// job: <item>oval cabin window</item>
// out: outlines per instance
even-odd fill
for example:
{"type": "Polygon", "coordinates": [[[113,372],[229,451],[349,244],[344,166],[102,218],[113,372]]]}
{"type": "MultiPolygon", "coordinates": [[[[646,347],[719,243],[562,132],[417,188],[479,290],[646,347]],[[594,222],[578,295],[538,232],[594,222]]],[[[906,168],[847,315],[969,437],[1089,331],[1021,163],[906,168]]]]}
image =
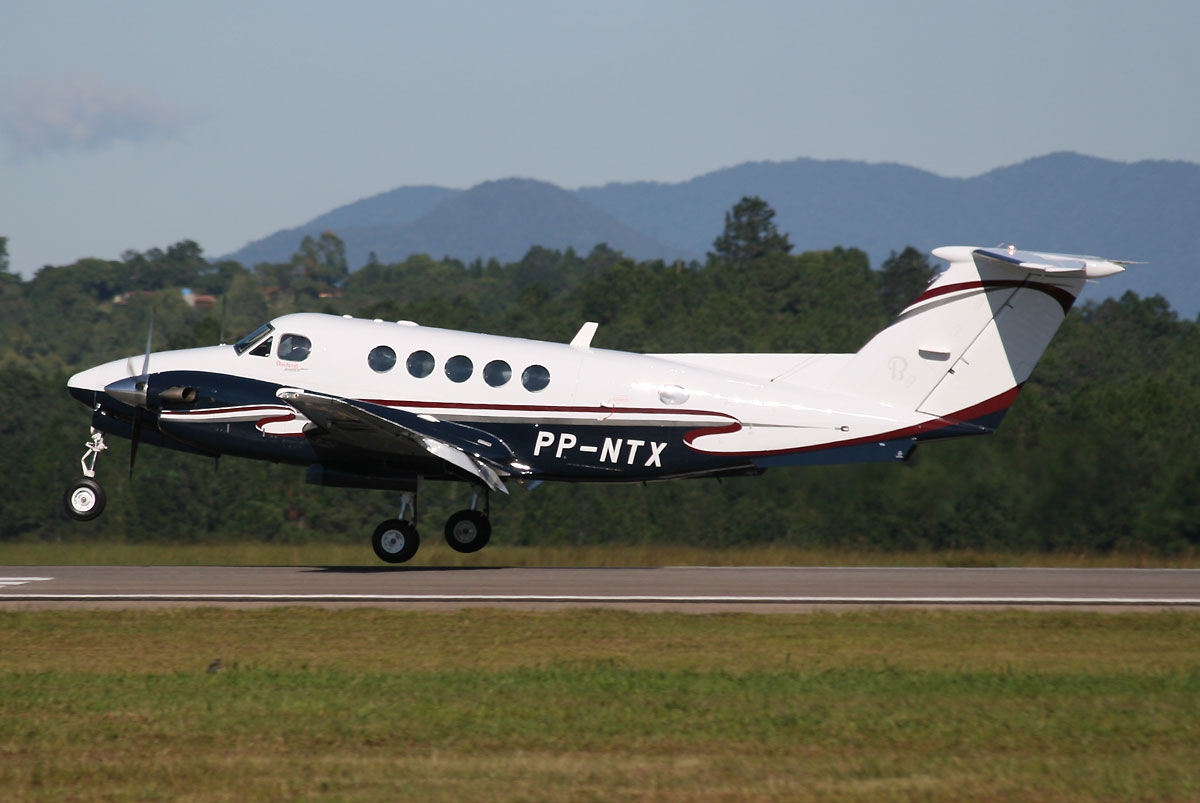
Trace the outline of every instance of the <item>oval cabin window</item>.
{"type": "Polygon", "coordinates": [[[411,354],[408,358],[406,364],[407,369],[411,376],[415,378],[424,378],[429,376],[435,368],[435,361],[432,355],[428,351],[420,350],[411,354]]]}
{"type": "Polygon", "coordinates": [[[483,376],[486,383],[490,386],[495,387],[499,387],[504,385],[511,380],[512,370],[509,364],[502,360],[493,360],[485,365],[483,372],[483,376]]]}
{"type": "Polygon", "coordinates": [[[531,365],[523,371],[521,379],[523,386],[528,390],[532,392],[540,391],[547,387],[550,381],[550,373],[544,366],[538,365],[531,365]]]}
{"type": "Polygon", "coordinates": [[[391,370],[395,366],[397,359],[396,353],[392,348],[382,345],[374,348],[368,354],[367,361],[370,368],[377,373],[385,373],[391,370]]]}
{"type": "Polygon", "coordinates": [[[457,355],[447,360],[445,367],[445,374],[452,382],[461,383],[469,379],[473,372],[473,364],[469,357],[462,355],[457,355]]]}

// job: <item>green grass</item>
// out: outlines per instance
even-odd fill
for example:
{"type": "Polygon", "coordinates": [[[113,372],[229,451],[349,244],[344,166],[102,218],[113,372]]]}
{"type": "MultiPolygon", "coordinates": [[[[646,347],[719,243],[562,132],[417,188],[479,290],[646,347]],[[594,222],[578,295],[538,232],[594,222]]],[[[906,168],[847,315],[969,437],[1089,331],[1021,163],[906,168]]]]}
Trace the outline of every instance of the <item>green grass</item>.
{"type": "MultiPolygon", "coordinates": [[[[453,551],[438,538],[430,538],[410,565],[421,566],[645,566],[692,565],[715,566],[908,566],[1003,567],[1026,566],[1086,568],[1127,567],[1156,568],[1200,568],[1200,554],[1189,552],[1174,556],[1125,553],[1096,554],[1078,553],[1006,553],[963,550],[932,552],[891,552],[856,550],[806,549],[776,545],[745,546],[722,549],[672,545],[509,546],[494,543],[481,552],[467,556],[453,551]]],[[[381,565],[365,538],[361,544],[316,541],[300,544],[277,544],[261,542],[186,544],[77,541],[55,542],[0,542],[0,565],[381,565]]]]}
{"type": "Polygon", "coordinates": [[[1171,612],[1130,614],[892,611],[763,616],[473,610],[439,613],[365,609],[327,611],[305,608],[238,610],[190,608],[152,611],[0,611],[0,785],[5,800],[61,799],[612,800],[1194,800],[1200,798],[1200,615],[1171,612]],[[213,675],[204,670],[218,656],[226,668],[213,675]]]}

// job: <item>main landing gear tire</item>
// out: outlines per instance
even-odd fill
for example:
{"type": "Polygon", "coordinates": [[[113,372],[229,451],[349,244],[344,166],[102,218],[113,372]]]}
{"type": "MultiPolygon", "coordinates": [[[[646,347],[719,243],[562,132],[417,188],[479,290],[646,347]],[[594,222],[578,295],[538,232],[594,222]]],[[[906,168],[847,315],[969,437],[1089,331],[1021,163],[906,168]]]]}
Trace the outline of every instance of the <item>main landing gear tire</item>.
{"type": "Polygon", "coordinates": [[[74,519],[81,521],[89,521],[99,516],[104,510],[106,503],[106,495],[100,484],[93,479],[85,477],[75,482],[68,487],[64,495],[64,505],[67,513],[74,519]]]}
{"type": "Polygon", "coordinates": [[[419,547],[419,536],[416,527],[410,522],[398,519],[383,521],[375,530],[372,537],[372,545],[376,554],[381,560],[391,563],[402,563],[411,559],[416,553],[419,547]]]}
{"type": "Polygon", "coordinates": [[[491,525],[489,519],[481,511],[467,509],[459,511],[450,517],[445,526],[445,537],[449,546],[456,551],[462,553],[472,553],[480,550],[489,543],[491,532],[491,525]]]}

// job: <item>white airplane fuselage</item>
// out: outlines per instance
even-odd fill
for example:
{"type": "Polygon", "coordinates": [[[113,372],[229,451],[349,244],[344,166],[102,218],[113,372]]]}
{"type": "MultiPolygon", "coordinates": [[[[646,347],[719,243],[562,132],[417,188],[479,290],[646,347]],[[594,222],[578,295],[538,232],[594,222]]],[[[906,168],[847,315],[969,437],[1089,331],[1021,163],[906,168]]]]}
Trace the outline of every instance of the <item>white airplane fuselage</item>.
{"type": "Polygon", "coordinates": [[[951,265],[896,321],[854,354],[639,354],[591,348],[595,324],[586,324],[570,345],[312,313],[280,316],[234,345],[164,352],[109,362],[72,376],[71,395],[92,408],[95,430],[180,449],[308,465],[313,483],[415,490],[417,477],[462,480],[503,492],[508,481],[636,481],[760,472],[775,466],[906,459],[921,440],[993,432],[1087,279],[1121,271],[1120,264],[1092,257],[955,247],[934,251],[951,265]]]}
{"type": "MultiPolygon", "coordinates": [[[[275,318],[271,338],[297,334],[311,341],[311,351],[302,362],[279,358],[276,343],[269,354],[239,353],[230,345],[151,354],[150,388],[195,387],[197,399],[189,404],[162,404],[156,428],[167,437],[199,450],[301,463],[319,462],[320,449],[306,449],[305,431],[315,429],[312,422],[277,396],[281,389],[294,388],[343,397],[486,430],[505,441],[518,461],[541,479],[640,480],[708,473],[755,466],[747,448],[724,449],[716,441],[722,434],[763,432],[753,442],[795,454],[798,462],[829,462],[818,454],[831,446],[895,430],[914,422],[886,404],[772,379],[800,363],[841,362],[844,355],[719,355],[726,368],[703,368],[689,362],[705,355],[645,355],[394,323],[301,313],[275,318]],[[435,368],[425,377],[414,377],[405,365],[411,354],[423,351],[433,356],[435,368]],[[382,345],[397,354],[395,365],[383,373],[370,368],[367,355],[382,345]],[[487,382],[481,369],[499,359],[509,365],[509,379],[495,388],[487,382]],[[550,379],[544,388],[529,391],[520,377],[530,366],[542,366],[550,379]],[[452,381],[445,369],[447,359],[466,356],[473,366],[463,381],[452,381]]],[[[75,397],[93,406],[113,381],[136,376],[142,357],[113,361],[73,376],[69,383],[75,397]]],[[[133,413],[110,404],[101,413],[98,429],[111,431],[105,419],[133,413]]]]}

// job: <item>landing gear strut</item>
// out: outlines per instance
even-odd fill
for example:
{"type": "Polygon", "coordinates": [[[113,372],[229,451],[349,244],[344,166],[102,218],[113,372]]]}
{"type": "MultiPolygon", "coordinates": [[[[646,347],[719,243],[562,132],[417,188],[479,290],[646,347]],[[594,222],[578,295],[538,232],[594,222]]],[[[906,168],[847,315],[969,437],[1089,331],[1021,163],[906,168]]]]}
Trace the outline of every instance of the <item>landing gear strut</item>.
{"type": "Polygon", "coordinates": [[[106,496],[102,487],[95,479],[95,464],[99,453],[107,449],[102,433],[93,428],[83,456],[80,461],[84,477],[69,485],[64,495],[64,506],[69,516],[80,521],[92,520],[102,513],[106,504],[106,496]]]}
{"type": "MultiPolygon", "coordinates": [[[[372,546],[377,556],[387,563],[402,563],[411,559],[419,549],[420,538],[417,528],[416,492],[410,491],[403,493],[398,517],[381,522],[372,535],[372,546]]],[[[461,553],[473,553],[483,548],[489,542],[491,533],[489,495],[485,488],[476,492],[472,500],[471,507],[454,513],[447,521],[444,530],[446,541],[452,549],[461,553]]]]}

